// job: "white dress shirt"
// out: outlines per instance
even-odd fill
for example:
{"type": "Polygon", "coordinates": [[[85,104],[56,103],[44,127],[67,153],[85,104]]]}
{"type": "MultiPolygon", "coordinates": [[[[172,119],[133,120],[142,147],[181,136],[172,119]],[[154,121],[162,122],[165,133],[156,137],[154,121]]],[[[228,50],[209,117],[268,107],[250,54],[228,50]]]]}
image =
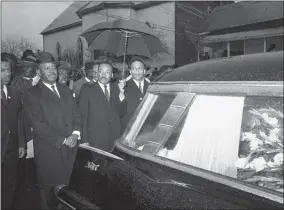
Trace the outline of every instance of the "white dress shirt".
{"type": "MultiPolygon", "coordinates": [[[[144,78],[141,82],[141,88],[143,94],[144,86],[144,78]]],[[[140,82],[135,80],[134,78],[133,80],[139,89],[139,84],[140,82]]]]}
{"type": "MultiPolygon", "coordinates": [[[[85,77],[85,79],[89,84],[90,80],[88,77],[85,77]]],[[[97,80],[93,79],[94,82],[97,82],[95,81],[97,80]]]]}
{"type": "Polygon", "coordinates": [[[51,86],[55,86],[54,87],[56,91],[60,98],[60,95],[55,82],[53,85],[45,83],[44,81],[43,84],[47,87],[53,92],[54,92],[54,91],[51,86]]]}
{"type": "MultiPolygon", "coordinates": [[[[105,95],[105,89],[104,84],[103,84],[99,82],[98,83],[100,86],[104,93],[105,95]]],[[[109,95],[110,97],[110,86],[108,83],[107,86],[106,84],[109,95]]]]}
{"type": "MultiPolygon", "coordinates": [[[[103,91],[105,95],[105,88],[103,84],[98,81],[98,83],[103,91]]],[[[123,101],[125,98],[124,94],[122,97],[121,94],[119,94],[119,97],[120,101],[123,101]]],[[[110,84],[107,84],[107,89],[110,97],[111,92],[110,94],[110,84]]]]}
{"type": "Polygon", "coordinates": [[[23,78],[27,80],[33,80],[31,81],[33,86],[35,86],[38,82],[40,79],[40,78],[37,74],[36,76],[32,78],[24,77],[23,78]]]}
{"type": "Polygon", "coordinates": [[[3,90],[5,94],[6,99],[5,97],[6,101],[7,100],[7,96],[8,94],[6,85],[3,85],[3,90]]]}
{"type": "MultiPolygon", "coordinates": [[[[57,88],[56,83],[53,84],[53,85],[45,83],[44,81],[43,84],[47,87],[53,92],[54,92],[51,86],[55,86],[54,87],[58,95],[60,96],[59,92],[57,88]]],[[[80,132],[75,130],[75,132],[74,130],[72,134],[74,134],[78,135],[78,140],[80,140],[81,139],[80,132]]],[[[66,141],[66,137],[63,143],[63,145],[66,141]]]]}

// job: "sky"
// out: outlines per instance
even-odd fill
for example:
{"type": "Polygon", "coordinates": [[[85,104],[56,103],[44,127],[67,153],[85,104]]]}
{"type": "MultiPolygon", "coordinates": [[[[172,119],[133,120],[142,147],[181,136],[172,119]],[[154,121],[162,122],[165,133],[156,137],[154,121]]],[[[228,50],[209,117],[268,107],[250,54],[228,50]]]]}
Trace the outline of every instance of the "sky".
{"type": "Polygon", "coordinates": [[[43,39],[40,33],[44,29],[68,7],[72,2],[68,1],[63,2],[59,2],[29,1],[31,2],[25,1],[2,1],[1,4],[1,38],[5,40],[5,37],[14,35],[21,36],[25,37],[29,39],[36,45],[38,49],[43,50],[43,39]]]}

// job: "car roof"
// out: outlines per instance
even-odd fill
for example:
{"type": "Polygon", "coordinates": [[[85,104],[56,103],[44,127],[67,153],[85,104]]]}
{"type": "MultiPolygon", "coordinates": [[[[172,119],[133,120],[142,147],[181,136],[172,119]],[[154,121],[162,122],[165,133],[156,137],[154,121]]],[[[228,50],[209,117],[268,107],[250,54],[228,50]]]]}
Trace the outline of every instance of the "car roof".
{"type": "Polygon", "coordinates": [[[153,82],[164,82],[197,81],[283,81],[283,51],[277,51],[279,52],[274,52],[254,54],[237,56],[227,58],[213,59],[194,63],[180,67],[164,74],[158,79],[153,82]]]}

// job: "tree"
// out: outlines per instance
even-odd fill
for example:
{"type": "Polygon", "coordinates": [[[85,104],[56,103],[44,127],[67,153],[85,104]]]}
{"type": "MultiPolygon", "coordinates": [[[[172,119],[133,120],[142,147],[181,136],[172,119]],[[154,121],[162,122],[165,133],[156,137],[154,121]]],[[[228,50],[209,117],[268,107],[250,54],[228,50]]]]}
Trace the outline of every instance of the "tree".
{"type": "Polygon", "coordinates": [[[5,52],[14,54],[17,58],[21,58],[22,55],[25,50],[29,49],[34,51],[37,49],[35,44],[33,42],[26,38],[21,36],[10,36],[2,40],[1,41],[1,52],[5,52]]]}
{"type": "Polygon", "coordinates": [[[76,47],[70,45],[66,47],[63,52],[61,56],[61,60],[69,63],[73,66],[77,66],[76,65],[78,59],[77,50],[76,52],[76,47]]]}

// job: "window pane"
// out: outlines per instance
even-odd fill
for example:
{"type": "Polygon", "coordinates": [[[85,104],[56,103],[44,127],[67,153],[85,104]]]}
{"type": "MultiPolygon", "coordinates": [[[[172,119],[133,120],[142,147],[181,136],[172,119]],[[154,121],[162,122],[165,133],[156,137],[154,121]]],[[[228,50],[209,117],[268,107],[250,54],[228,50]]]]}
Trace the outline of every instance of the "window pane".
{"type": "Polygon", "coordinates": [[[231,41],[230,44],[230,56],[232,56],[243,55],[244,53],[244,40],[240,40],[236,41],[231,41]]]}
{"type": "Polygon", "coordinates": [[[241,127],[242,111],[244,101],[244,97],[214,96],[198,95],[192,105],[189,109],[188,113],[183,120],[184,122],[183,126],[179,126],[175,129],[181,130],[179,136],[177,131],[172,134],[178,138],[176,144],[170,137],[171,143],[166,144],[167,149],[164,149],[157,154],[179,162],[200,168],[232,177],[237,177],[237,172],[234,163],[237,160],[241,127]]]}
{"type": "Polygon", "coordinates": [[[267,52],[276,51],[282,51],[283,49],[283,44],[284,44],[283,42],[284,36],[277,36],[273,37],[270,37],[266,38],[266,48],[267,52]]]}
{"type": "Polygon", "coordinates": [[[199,95],[195,99],[191,106],[187,110],[157,155],[182,163],[234,178],[258,186],[281,192],[283,193],[283,98],[279,97],[240,97],[199,95]]]}
{"type": "Polygon", "coordinates": [[[169,108],[176,96],[176,94],[174,94],[162,93],[161,95],[160,93],[152,108],[150,112],[142,126],[136,138],[135,139],[135,147],[141,149],[142,149],[143,145],[147,144],[149,140],[149,137],[157,126],[169,108]]]}
{"type": "Polygon", "coordinates": [[[239,158],[234,165],[238,166],[238,179],[242,180],[249,183],[267,188],[278,191],[283,193],[283,98],[278,97],[248,97],[245,101],[245,105],[243,113],[242,136],[240,143],[239,154],[239,158]]]}
{"type": "Polygon", "coordinates": [[[245,54],[259,53],[263,53],[264,51],[264,38],[261,38],[257,39],[251,39],[245,40],[245,54]]]}

